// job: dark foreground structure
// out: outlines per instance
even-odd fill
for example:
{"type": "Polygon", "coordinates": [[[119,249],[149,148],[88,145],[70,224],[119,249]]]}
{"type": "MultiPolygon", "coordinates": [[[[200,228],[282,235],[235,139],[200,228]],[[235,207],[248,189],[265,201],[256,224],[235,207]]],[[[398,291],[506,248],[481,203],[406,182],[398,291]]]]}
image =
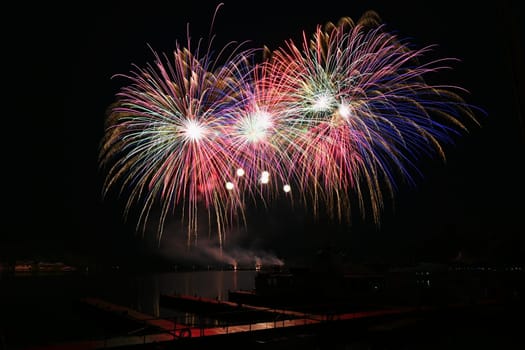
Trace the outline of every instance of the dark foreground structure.
{"type": "Polygon", "coordinates": [[[101,341],[89,341],[48,345],[31,348],[40,350],[85,349],[105,349],[109,348],[125,350],[140,349],[203,349],[214,347],[233,349],[327,349],[473,349],[511,348],[517,344],[523,344],[522,328],[518,320],[523,316],[524,306],[510,305],[486,305],[444,307],[433,309],[402,309],[339,315],[329,318],[317,319],[313,316],[307,318],[258,322],[240,325],[228,324],[211,328],[185,328],[152,332],[151,328],[147,334],[108,339],[101,341]]]}
{"type": "MultiPolygon", "coordinates": [[[[70,306],[81,319],[70,325],[66,322],[59,323],[61,328],[52,331],[65,335],[60,341],[46,337],[47,325],[32,323],[31,312],[23,314],[18,309],[11,313],[25,319],[26,329],[14,328],[8,317],[1,317],[0,349],[62,350],[69,349],[201,349],[211,347],[235,349],[257,348],[274,350],[295,348],[308,349],[471,349],[511,348],[507,344],[523,343],[520,319],[524,316],[524,272],[521,266],[509,267],[420,265],[416,267],[388,269],[345,269],[335,268],[294,269],[274,268],[257,272],[255,290],[231,290],[227,301],[180,294],[157,294],[159,308],[173,311],[176,316],[159,318],[138,309],[90,296],[78,297],[70,306]],[[82,326],[96,323],[100,332],[87,336],[82,332],[82,326]],[[32,336],[38,337],[38,341],[31,341],[32,336]]],[[[38,308],[47,308],[48,317],[61,318],[60,312],[50,302],[48,306],[29,299],[22,304],[30,303],[34,312],[38,308]]],[[[28,288],[32,286],[30,277],[17,278],[17,283],[28,288]]],[[[83,287],[80,294],[66,289],[62,298],[69,294],[86,295],[90,292],[83,287]]],[[[4,293],[1,307],[8,309],[8,299],[4,293]]],[[[42,287],[53,281],[41,279],[42,287]]]]}

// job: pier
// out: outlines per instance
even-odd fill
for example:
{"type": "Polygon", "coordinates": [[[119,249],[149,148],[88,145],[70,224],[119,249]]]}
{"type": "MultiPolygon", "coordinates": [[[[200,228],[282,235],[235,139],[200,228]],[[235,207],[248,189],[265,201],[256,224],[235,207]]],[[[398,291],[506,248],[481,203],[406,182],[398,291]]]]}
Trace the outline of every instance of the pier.
{"type": "Polygon", "coordinates": [[[137,332],[116,336],[109,337],[105,339],[70,342],[33,347],[27,350],[62,350],[71,349],[90,350],[116,348],[122,348],[147,344],[172,342],[179,341],[190,342],[198,339],[239,334],[252,335],[258,333],[298,328],[319,327],[329,324],[333,325],[350,321],[382,319],[430,311],[434,308],[408,307],[355,312],[336,314],[311,314],[296,311],[241,304],[197,297],[180,295],[164,295],[163,302],[169,301],[174,304],[183,305],[216,311],[229,312],[234,312],[239,315],[255,312],[266,315],[266,321],[259,321],[256,317],[249,321],[245,321],[251,317],[244,317],[245,323],[231,322],[225,322],[219,326],[189,326],[170,319],[156,318],[127,307],[96,298],[85,298],[81,300],[83,304],[113,316],[117,316],[128,321],[133,321],[137,323],[137,332]]]}

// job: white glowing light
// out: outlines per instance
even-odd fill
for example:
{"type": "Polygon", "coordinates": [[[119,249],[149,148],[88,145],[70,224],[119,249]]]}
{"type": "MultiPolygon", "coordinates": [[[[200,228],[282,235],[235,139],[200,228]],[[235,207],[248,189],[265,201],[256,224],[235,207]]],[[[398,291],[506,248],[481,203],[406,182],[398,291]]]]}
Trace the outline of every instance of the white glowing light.
{"type": "Polygon", "coordinates": [[[269,178],[270,174],[268,171],[263,171],[261,174],[261,178],[269,178]]]}
{"type": "Polygon", "coordinates": [[[236,175],[239,177],[241,177],[245,175],[245,173],[244,169],[240,168],[239,167],[236,171],[236,175]]]}
{"type": "Polygon", "coordinates": [[[260,182],[263,184],[267,184],[269,182],[269,178],[267,177],[261,177],[260,182]]]}
{"type": "Polygon", "coordinates": [[[204,134],[204,130],[203,126],[196,121],[194,120],[187,120],[183,129],[184,135],[189,139],[195,141],[197,141],[202,138],[204,134]]]}
{"type": "Polygon", "coordinates": [[[283,191],[287,193],[291,191],[291,186],[289,184],[285,184],[283,187],[283,191]]]}
{"type": "Polygon", "coordinates": [[[316,96],[312,105],[312,109],[316,112],[320,112],[329,110],[333,102],[333,96],[328,93],[321,93],[316,96]]]}
{"type": "Polygon", "coordinates": [[[267,129],[272,126],[272,119],[270,113],[269,113],[265,111],[259,111],[255,113],[254,113],[253,117],[258,128],[266,130],[267,129]]]}
{"type": "Polygon", "coordinates": [[[262,111],[258,111],[243,118],[240,122],[240,131],[243,136],[250,142],[257,142],[265,139],[267,135],[269,129],[272,125],[272,116],[268,112],[262,111]]]}
{"type": "Polygon", "coordinates": [[[226,182],[226,186],[225,184],[227,190],[233,190],[234,188],[234,184],[231,182],[226,182]]]}
{"type": "Polygon", "coordinates": [[[348,105],[347,105],[343,103],[339,106],[338,111],[340,116],[341,115],[343,118],[348,119],[351,115],[351,111],[348,105]]]}

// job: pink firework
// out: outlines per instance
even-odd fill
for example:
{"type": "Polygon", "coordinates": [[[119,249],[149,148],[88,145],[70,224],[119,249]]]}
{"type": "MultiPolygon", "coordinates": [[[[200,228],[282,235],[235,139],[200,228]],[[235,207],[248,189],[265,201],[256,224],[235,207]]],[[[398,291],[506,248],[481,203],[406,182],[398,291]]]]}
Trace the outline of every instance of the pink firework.
{"type": "Polygon", "coordinates": [[[365,217],[369,210],[374,222],[378,223],[385,197],[393,198],[397,180],[412,182],[418,156],[438,154],[444,160],[443,144],[450,143],[465,127],[465,120],[475,120],[472,108],[458,95],[464,90],[454,86],[428,84],[425,79],[428,74],[447,69],[453,59],[442,59],[419,64],[431,47],[413,50],[394,35],[385,32],[375,13],[367,13],[357,24],[345,17],[336,25],[319,26],[310,39],[304,34],[300,44],[290,41],[271,53],[270,58],[259,64],[252,64],[254,50],[241,50],[237,45],[223,64],[218,64],[226,49],[214,60],[210,55],[210,47],[202,54],[189,48],[177,47],[172,57],[155,55],[155,63],[123,76],[131,82],[117,94],[117,100],[110,110],[101,153],[101,163],[109,168],[104,190],[119,184],[128,197],[126,212],[136,203],[142,203],[139,224],[145,225],[154,206],[160,202],[159,239],[168,214],[173,213],[187,225],[187,244],[196,243],[199,229],[199,209],[205,209],[209,223],[214,222],[221,246],[228,227],[239,218],[243,221],[246,200],[267,204],[278,195],[296,189],[295,193],[316,212],[323,203],[334,218],[348,217],[354,204],[365,217]]]}
{"type": "Polygon", "coordinates": [[[377,14],[368,12],[357,24],[345,17],[336,25],[330,23],[323,28],[319,26],[310,40],[304,35],[300,46],[289,40],[285,47],[275,50],[269,63],[271,73],[292,117],[287,120],[288,133],[294,135],[292,147],[288,147],[301,187],[309,195],[315,209],[321,202],[326,203],[329,212],[340,218],[350,213],[350,194],[355,194],[362,214],[366,214],[365,207],[369,205],[375,222],[379,221],[385,191],[392,197],[396,175],[411,182],[411,170],[416,170],[413,160],[422,153],[436,153],[443,157],[442,142],[450,142],[459,129],[464,129],[462,118],[473,119],[472,109],[454,92],[461,88],[427,84],[423,78],[429,73],[448,68],[445,64],[451,59],[433,61],[422,65],[417,63],[431,47],[414,50],[405,45],[394,35],[384,32],[384,27],[378,24],[377,14]]]}
{"type": "Polygon", "coordinates": [[[131,189],[126,208],[128,212],[134,203],[143,203],[139,223],[145,225],[152,209],[157,202],[161,204],[160,222],[158,233],[159,239],[168,213],[176,212],[187,223],[188,244],[197,240],[198,224],[198,208],[202,206],[208,213],[208,218],[214,222],[221,242],[224,234],[224,229],[244,206],[238,191],[231,191],[229,180],[236,168],[240,167],[229,144],[228,131],[228,116],[224,113],[229,107],[237,104],[238,92],[230,89],[232,67],[245,61],[248,50],[229,57],[225,65],[215,67],[209,55],[198,57],[188,49],[177,47],[172,58],[155,54],[155,63],[144,68],[136,68],[131,75],[123,76],[132,82],[117,94],[117,101],[110,111],[101,154],[101,163],[110,165],[105,186],[106,191],[118,182],[125,189],[131,189]]]}

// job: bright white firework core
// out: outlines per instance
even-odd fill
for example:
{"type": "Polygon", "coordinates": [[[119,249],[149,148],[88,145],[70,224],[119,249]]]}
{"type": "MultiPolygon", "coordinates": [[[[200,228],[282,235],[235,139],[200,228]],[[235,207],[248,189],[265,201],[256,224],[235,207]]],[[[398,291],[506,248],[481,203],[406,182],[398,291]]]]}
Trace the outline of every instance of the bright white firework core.
{"type": "Polygon", "coordinates": [[[231,182],[226,182],[226,186],[225,184],[227,190],[233,190],[234,188],[234,184],[231,182]]]}
{"type": "Polygon", "coordinates": [[[244,169],[240,168],[239,167],[236,171],[236,175],[239,177],[241,177],[245,175],[245,173],[244,169]]]}
{"type": "Polygon", "coordinates": [[[267,171],[263,171],[261,174],[261,178],[269,178],[270,173],[267,171]]]}
{"type": "Polygon", "coordinates": [[[324,92],[326,93],[317,94],[319,95],[315,96],[314,101],[312,105],[312,109],[317,112],[320,112],[329,110],[332,104],[333,100],[333,98],[331,94],[324,92]]]}
{"type": "Polygon", "coordinates": [[[242,133],[248,141],[253,142],[257,142],[263,140],[267,134],[267,130],[272,126],[272,120],[271,116],[268,112],[262,111],[257,111],[247,116],[241,120],[240,128],[242,133]]]}
{"type": "Polygon", "coordinates": [[[188,120],[185,124],[183,130],[185,136],[189,139],[195,141],[201,139],[204,133],[204,129],[202,125],[200,125],[197,121],[193,120],[188,120]]]}
{"type": "Polygon", "coordinates": [[[283,191],[287,193],[291,191],[291,186],[289,184],[285,184],[283,187],[283,191]]]}

